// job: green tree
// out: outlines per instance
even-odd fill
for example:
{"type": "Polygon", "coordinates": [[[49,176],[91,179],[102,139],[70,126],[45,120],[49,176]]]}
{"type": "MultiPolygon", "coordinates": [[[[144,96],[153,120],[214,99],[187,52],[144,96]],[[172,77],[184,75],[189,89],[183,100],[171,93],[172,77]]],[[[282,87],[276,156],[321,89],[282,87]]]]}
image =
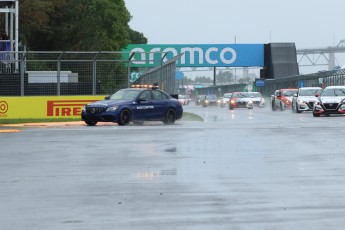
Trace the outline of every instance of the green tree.
{"type": "Polygon", "coordinates": [[[239,79],[238,79],[237,83],[241,84],[244,83],[251,83],[252,81],[253,80],[249,77],[243,77],[239,79]]]}
{"type": "Polygon", "coordinates": [[[204,76],[197,76],[195,79],[195,83],[212,83],[212,79],[208,77],[204,76]]]}
{"type": "Polygon", "coordinates": [[[130,28],[129,29],[129,33],[131,44],[147,44],[148,40],[147,39],[144,35],[144,34],[137,31],[135,31],[130,28]]]}
{"type": "Polygon", "coordinates": [[[21,0],[20,5],[20,17],[21,37],[29,50],[46,51],[98,51],[102,50],[109,51],[119,51],[130,43],[147,43],[147,40],[142,33],[133,30],[128,26],[131,16],[125,5],[124,0],[25,0],[21,0]]]}
{"type": "Polygon", "coordinates": [[[230,71],[219,71],[219,72],[216,76],[217,85],[218,84],[229,84],[234,81],[233,78],[233,73],[230,71]]]}

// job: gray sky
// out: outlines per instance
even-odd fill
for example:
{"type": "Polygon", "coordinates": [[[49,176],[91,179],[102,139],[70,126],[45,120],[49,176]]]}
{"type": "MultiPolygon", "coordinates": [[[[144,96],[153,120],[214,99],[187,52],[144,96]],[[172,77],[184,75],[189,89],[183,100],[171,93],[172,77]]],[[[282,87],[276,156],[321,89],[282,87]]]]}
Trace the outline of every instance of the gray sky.
{"type": "MultiPolygon", "coordinates": [[[[172,1],[162,0],[125,0],[126,6],[133,18],[130,23],[131,28],[144,34],[150,44],[232,44],[236,43],[243,44],[258,44],[274,42],[294,42],[297,49],[310,48],[322,48],[339,44],[340,40],[345,39],[345,0],[330,0],[326,1],[316,0],[312,1],[294,0],[285,1],[273,0],[241,0],[237,1],[227,0],[176,0],[172,1]]],[[[342,55],[336,55],[336,64],[341,66],[345,65],[342,55]]]]}

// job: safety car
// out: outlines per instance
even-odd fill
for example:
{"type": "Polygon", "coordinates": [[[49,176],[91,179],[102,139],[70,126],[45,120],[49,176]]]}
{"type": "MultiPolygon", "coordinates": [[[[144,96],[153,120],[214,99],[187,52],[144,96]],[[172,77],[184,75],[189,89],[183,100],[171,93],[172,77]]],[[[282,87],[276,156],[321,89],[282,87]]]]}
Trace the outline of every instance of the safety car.
{"type": "Polygon", "coordinates": [[[295,95],[293,96],[292,103],[292,112],[301,113],[304,111],[312,111],[314,106],[314,104],[317,100],[317,97],[316,99],[315,95],[320,93],[322,89],[321,87],[302,87],[304,88],[299,88],[299,89],[295,95]]]}
{"type": "Polygon", "coordinates": [[[284,111],[286,109],[291,109],[292,105],[292,101],[293,95],[295,95],[297,93],[298,89],[296,88],[290,88],[286,89],[280,89],[275,91],[274,95],[271,95],[271,107],[272,111],[276,111],[278,108],[280,111],[284,111]]]}
{"type": "Polygon", "coordinates": [[[322,114],[326,115],[333,114],[345,114],[345,86],[329,86],[322,90],[322,91],[319,95],[317,94],[315,95],[317,99],[317,103],[316,101],[313,108],[313,115],[314,117],[318,117],[322,114]]]}
{"type": "Polygon", "coordinates": [[[136,124],[143,124],[144,121],[161,121],[165,124],[174,124],[176,120],[181,119],[183,112],[182,104],[175,98],[158,89],[155,85],[135,85],[131,88],[122,89],[100,101],[87,104],[82,110],[81,118],[87,125],[92,126],[96,125],[99,122],[115,122],[121,125],[126,125],[132,122],[136,124]]]}

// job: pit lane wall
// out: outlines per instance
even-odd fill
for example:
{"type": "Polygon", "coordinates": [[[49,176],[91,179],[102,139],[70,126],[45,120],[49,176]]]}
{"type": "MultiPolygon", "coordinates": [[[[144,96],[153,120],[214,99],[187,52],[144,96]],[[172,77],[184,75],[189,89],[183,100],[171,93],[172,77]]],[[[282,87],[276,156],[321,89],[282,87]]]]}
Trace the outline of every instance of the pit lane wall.
{"type": "Polygon", "coordinates": [[[57,119],[76,118],[80,118],[81,112],[83,107],[88,103],[104,99],[105,96],[48,96],[40,97],[42,96],[32,97],[0,97],[0,124],[1,120],[10,119],[57,119]]]}

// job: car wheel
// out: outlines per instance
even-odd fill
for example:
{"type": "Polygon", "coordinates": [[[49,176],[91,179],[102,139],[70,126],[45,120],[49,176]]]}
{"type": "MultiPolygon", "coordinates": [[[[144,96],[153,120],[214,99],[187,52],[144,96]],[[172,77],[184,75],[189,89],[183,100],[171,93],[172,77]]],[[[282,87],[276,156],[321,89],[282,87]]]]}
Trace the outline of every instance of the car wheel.
{"type": "Polygon", "coordinates": [[[320,114],[313,113],[313,116],[316,117],[320,117],[320,114]]]}
{"type": "Polygon", "coordinates": [[[279,107],[280,111],[284,111],[284,106],[282,102],[280,101],[279,107]]]}
{"type": "Polygon", "coordinates": [[[233,110],[233,108],[230,104],[229,106],[229,110],[233,110]]]}
{"type": "Polygon", "coordinates": [[[89,126],[94,126],[98,123],[95,121],[85,121],[85,123],[89,126]]]}
{"type": "Polygon", "coordinates": [[[271,105],[272,107],[272,111],[276,111],[275,102],[276,101],[272,101],[271,105]]]}
{"type": "Polygon", "coordinates": [[[126,109],[125,109],[123,110],[122,110],[120,114],[119,121],[117,123],[120,125],[128,125],[131,120],[131,116],[130,112],[126,109]]]}
{"type": "Polygon", "coordinates": [[[295,109],[296,113],[301,113],[303,111],[299,110],[297,103],[295,109]]]}
{"type": "Polygon", "coordinates": [[[163,120],[164,124],[171,125],[175,123],[176,119],[176,111],[172,108],[168,109],[168,110],[166,114],[166,115],[164,122],[163,120]]]}

